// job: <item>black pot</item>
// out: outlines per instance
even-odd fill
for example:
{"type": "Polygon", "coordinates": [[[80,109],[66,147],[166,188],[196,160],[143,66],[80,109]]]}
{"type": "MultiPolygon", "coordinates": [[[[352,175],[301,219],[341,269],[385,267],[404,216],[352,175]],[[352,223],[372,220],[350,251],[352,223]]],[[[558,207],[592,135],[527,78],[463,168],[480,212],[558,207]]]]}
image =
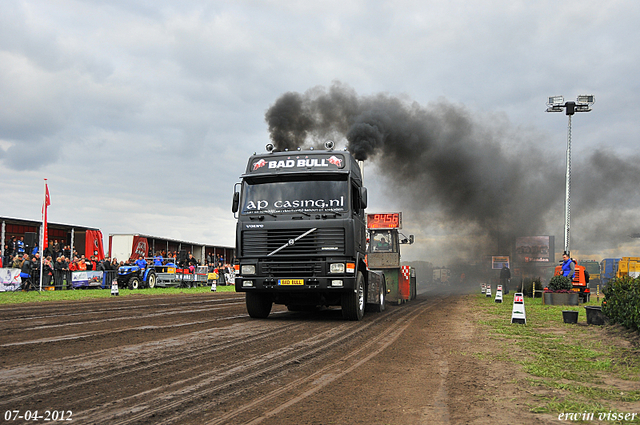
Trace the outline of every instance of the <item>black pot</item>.
{"type": "Polygon", "coordinates": [[[587,324],[600,325],[604,325],[608,318],[603,314],[601,310],[601,306],[585,306],[586,312],[587,324]]]}
{"type": "Polygon", "coordinates": [[[570,310],[564,310],[562,311],[563,319],[564,323],[569,323],[573,324],[577,323],[578,317],[578,311],[570,310]]]}

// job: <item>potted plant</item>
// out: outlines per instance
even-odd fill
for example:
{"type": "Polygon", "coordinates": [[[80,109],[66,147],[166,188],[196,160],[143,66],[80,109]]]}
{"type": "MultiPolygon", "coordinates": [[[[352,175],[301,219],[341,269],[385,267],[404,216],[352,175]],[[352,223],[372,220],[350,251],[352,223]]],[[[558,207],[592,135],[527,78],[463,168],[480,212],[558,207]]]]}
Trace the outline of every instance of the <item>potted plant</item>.
{"type": "Polygon", "coordinates": [[[551,305],[578,305],[579,294],[570,290],[574,287],[573,286],[570,278],[562,275],[555,275],[550,280],[547,288],[544,293],[544,303],[551,305]]]}

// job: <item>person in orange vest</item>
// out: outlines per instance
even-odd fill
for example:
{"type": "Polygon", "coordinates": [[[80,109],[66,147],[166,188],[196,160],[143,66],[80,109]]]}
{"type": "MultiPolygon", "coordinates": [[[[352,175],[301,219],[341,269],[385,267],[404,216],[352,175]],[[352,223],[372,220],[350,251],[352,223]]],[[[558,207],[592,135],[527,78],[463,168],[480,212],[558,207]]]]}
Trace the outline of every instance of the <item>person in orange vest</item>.
{"type": "Polygon", "coordinates": [[[83,259],[82,257],[78,262],[77,265],[77,270],[82,271],[86,271],[87,269],[87,268],[84,257],[83,259]]]}

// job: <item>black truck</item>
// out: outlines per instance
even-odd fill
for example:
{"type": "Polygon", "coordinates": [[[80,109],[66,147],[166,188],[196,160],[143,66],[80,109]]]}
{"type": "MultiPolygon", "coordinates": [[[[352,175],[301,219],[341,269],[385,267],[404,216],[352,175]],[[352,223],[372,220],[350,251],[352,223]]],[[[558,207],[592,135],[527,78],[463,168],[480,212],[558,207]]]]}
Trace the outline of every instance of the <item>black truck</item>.
{"type": "Polygon", "coordinates": [[[254,318],[267,318],[274,303],[286,305],[290,311],[308,310],[332,306],[341,306],[343,317],[350,320],[361,320],[365,310],[384,311],[386,287],[383,274],[368,270],[365,259],[367,231],[364,212],[367,205],[367,190],[363,186],[361,168],[348,151],[334,151],[332,142],[326,142],[324,150],[275,151],[272,145],[267,145],[267,153],[251,155],[245,172],[235,187],[232,209],[237,218],[236,237],[236,255],[239,266],[239,275],[235,281],[236,292],[246,292],[246,304],[249,315],[254,318]]]}

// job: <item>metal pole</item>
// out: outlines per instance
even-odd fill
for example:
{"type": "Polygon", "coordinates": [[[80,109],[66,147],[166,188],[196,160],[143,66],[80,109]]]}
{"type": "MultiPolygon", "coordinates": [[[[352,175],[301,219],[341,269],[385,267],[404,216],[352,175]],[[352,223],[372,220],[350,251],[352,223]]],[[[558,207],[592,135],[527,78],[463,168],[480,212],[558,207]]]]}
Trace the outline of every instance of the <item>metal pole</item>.
{"type": "Polygon", "coordinates": [[[44,225],[40,225],[40,245],[38,251],[40,254],[40,265],[39,286],[39,291],[42,291],[43,277],[43,261],[44,263],[43,251],[42,247],[44,243],[44,225]]]}
{"type": "MultiPolygon", "coordinates": [[[[4,261],[5,249],[4,251],[5,241],[5,235],[6,237],[5,227],[6,225],[4,220],[2,221],[1,232],[1,237],[0,252],[2,256],[3,261],[4,261]]],[[[7,267],[7,266],[3,264],[3,266],[7,267]]]]}
{"type": "Polygon", "coordinates": [[[45,211],[47,207],[46,202],[47,179],[44,179],[44,192],[42,212],[42,224],[40,228],[40,245],[38,250],[40,254],[40,266],[39,287],[39,291],[42,292],[43,276],[44,250],[43,252],[44,241],[45,211]]]}
{"type": "Polygon", "coordinates": [[[568,115],[567,147],[566,154],[565,198],[564,209],[565,221],[564,244],[564,253],[569,254],[570,250],[570,200],[571,178],[571,129],[572,115],[568,115]]]}

